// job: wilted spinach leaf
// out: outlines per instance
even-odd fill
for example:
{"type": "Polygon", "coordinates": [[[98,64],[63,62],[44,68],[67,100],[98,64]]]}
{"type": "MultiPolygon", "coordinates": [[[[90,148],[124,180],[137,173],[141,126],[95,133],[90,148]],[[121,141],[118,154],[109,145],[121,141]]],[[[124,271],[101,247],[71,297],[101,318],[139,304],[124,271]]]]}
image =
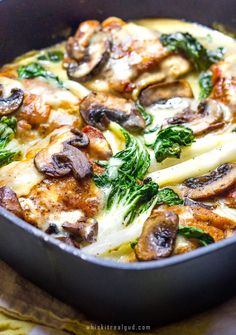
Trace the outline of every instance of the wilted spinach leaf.
{"type": "Polygon", "coordinates": [[[39,77],[43,77],[46,79],[52,79],[56,81],[61,86],[63,86],[63,84],[61,80],[56,75],[51,72],[46,70],[41,64],[34,62],[27,65],[19,67],[17,71],[18,73],[18,77],[21,79],[27,79],[39,77]]]}
{"type": "Polygon", "coordinates": [[[194,138],[193,131],[189,128],[179,125],[174,126],[170,126],[159,131],[156,139],[153,145],[153,150],[154,148],[155,155],[157,162],[161,162],[169,157],[173,157],[180,158],[181,150],[183,146],[190,146],[194,142],[194,138]]]}
{"type": "Polygon", "coordinates": [[[200,229],[196,227],[188,226],[180,226],[178,232],[181,235],[187,238],[192,238],[197,239],[199,243],[203,246],[210,245],[208,244],[214,243],[214,240],[211,235],[200,229]]]}
{"type": "Polygon", "coordinates": [[[213,51],[209,50],[202,45],[198,40],[188,33],[177,32],[173,34],[161,34],[161,40],[162,44],[168,48],[171,51],[183,53],[192,63],[196,71],[205,71],[213,64],[223,59],[224,53],[224,48],[220,47],[213,51]]]}
{"type": "Polygon", "coordinates": [[[212,83],[212,72],[208,71],[209,72],[203,72],[200,77],[199,81],[200,93],[199,99],[202,100],[207,98],[211,94],[213,86],[212,83]]]}

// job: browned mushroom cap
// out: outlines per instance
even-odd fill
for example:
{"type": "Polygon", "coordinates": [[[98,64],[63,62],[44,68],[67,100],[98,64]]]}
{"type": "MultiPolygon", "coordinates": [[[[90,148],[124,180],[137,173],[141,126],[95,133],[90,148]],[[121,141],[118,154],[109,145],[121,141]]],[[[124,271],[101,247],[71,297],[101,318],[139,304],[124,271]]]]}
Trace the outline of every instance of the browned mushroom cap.
{"type": "Polygon", "coordinates": [[[174,97],[180,97],[193,98],[193,93],[190,85],[187,80],[176,80],[176,81],[161,83],[151,85],[144,89],[142,91],[139,98],[140,101],[143,106],[148,106],[158,102],[159,101],[163,100],[167,100],[174,97]]]}
{"type": "Polygon", "coordinates": [[[66,231],[83,241],[91,243],[95,242],[96,240],[97,235],[98,231],[98,223],[95,219],[91,218],[84,218],[74,223],[65,222],[62,226],[66,231]]]}
{"type": "MultiPolygon", "coordinates": [[[[7,115],[12,113],[19,109],[23,101],[24,95],[23,91],[20,89],[13,89],[11,90],[11,94],[9,97],[5,98],[0,98],[0,116],[7,115]]],[[[0,94],[1,95],[2,94],[2,90],[1,90],[0,94]]]]}
{"type": "Polygon", "coordinates": [[[22,209],[17,196],[15,192],[10,188],[6,186],[0,188],[0,206],[5,208],[6,209],[19,217],[22,217],[23,215],[22,209]]]}
{"type": "Polygon", "coordinates": [[[185,109],[182,113],[177,113],[174,117],[166,119],[163,125],[163,127],[176,124],[185,124],[192,129],[195,136],[198,136],[211,131],[219,128],[224,125],[223,118],[223,112],[221,107],[219,103],[211,99],[209,99],[204,101],[199,104],[196,113],[189,108],[185,109]]]}
{"type": "Polygon", "coordinates": [[[77,136],[74,137],[66,143],[73,145],[71,146],[73,146],[77,148],[84,147],[88,146],[90,142],[89,137],[83,132],[76,128],[72,128],[74,129],[71,129],[71,132],[77,136]]]}
{"type": "Polygon", "coordinates": [[[69,60],[69,64],[65,62],[65,66],[67,67],[67,73],[69,78],[76,81],[86,81],[90,79],[94,76],[98,74],[107,61],[109,57],[110,51],[110,44],[108,34],[102,31],[100,24],[96,21],[86,21],[80,25],[76,33],[75,37],[70,37],[67,43],[66,48],[68,55],[73,60],[69,60]]]}
{"type": "Polygon", "coordinates": [[[55,137],[51,143],[45,148],[36,154],[34,161],[36,167],[40,172],[45,174],[51,177],[62,177],[71,173],[72,173],[76,179],[80,179],[90,175],[92,171],[91,166],[85,154],[78,149],[78,145],[81,141],[81,137],[73,134],[72,132],[69,132],[55,137]]]}
{"type": "Polygon", "coordinates": [[[126,99],[117,97],[112,95],[108,95],[101,93],[92,93],[87,96],[83,99],[80,105],[80,112],[82,117],[85,122],[90,125],[98,128],[102,130],[106,129],[110,121],[115,121],[129,131],[136,131],[141,130],[145,128],[145,122],[142,116],[137,109],[133,101],[126,99]]]}
{"type": "Polygon", "coordinates": [[[178,224],[179,220],[178,216],[174,212],[168,211],[159,211],[149,217],[145,222],[141,236],[134,250],[137,258],[141,261],[148,261],[155,260],[163,258],[170,256],[173,250],[178,228],[178,224]]]}
{"type": "Polygon", "coordinates": [[[3,86],[4,85],[0,84],[0,96],[2,96],[3,92],[3,86]]]}
{"type": "Polygon", "coordinates": [[[188,179],[184,182],[185,188],[185,195],[192,199],[202,199],[211,197],[219,194],[227,190],[236,184],[236,163],[227,163],[220,166],[208,174],[195,178],[188,179]]]}

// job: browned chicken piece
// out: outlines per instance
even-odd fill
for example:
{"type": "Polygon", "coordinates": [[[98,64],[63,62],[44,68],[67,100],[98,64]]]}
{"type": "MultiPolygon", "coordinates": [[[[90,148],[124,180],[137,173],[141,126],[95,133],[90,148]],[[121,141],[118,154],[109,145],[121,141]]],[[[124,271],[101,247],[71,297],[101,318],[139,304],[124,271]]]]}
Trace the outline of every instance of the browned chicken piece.
{"type": "Polygon", "coordinates": [[[4,66],[0,69],[0,77],[6,77],[12,79],[14,79],[18,77],[16,69],[16,67],[9,67],[9,64],[8,64],[4,66]]]}
{"type": "Polygon", "coordinates": [[[46,123],[50,114],[50,110],[51,110],[50,106],[42,102],[42,98],[40,96],[33,94],[27,94],[24,99],[20,112],[18,115],[18,120],[23,120],[33,127],[37,127],[38,126],[42,123],[46,123]]]}
{"type": "MultiPolygon", "coordinates": [[[[236,224],[236,221],[234,221],[228,218],[224,217],[221,216],[215,213],[214,212],[204,208],[192,208],[193,219],[197,221],[202,223],[206,223],[207,225],[212,226],[223,231],[228,229],[235,228],[236,224]]],[[[211,236],[215,239],[214,235],[211,236]]]]}
{"type": "Polygon", "coordinates": [[[220,78],[216,83],[213,90],[211,97],[214,99],[220,100],[221,101],[226,104],[233,104],[233,106],[235,106],[236,84],[236,78],[220,78]]]}
{"type": "Polygon", "coordinates": [[[38,184],[33,187],[27,196],[20,197],[20,201],[24,211],[24,219],[29,222],[52,234],[52,230],[53,224],[58,232],[63,233],[74,234],[77,242],[79,233],[82,239],[87,242],[91,241],[95,237],[96,227],[96,223],[90,220],[103,206],[103,192],[98,189],[91,178],[92,165],[93,159],[108,159],[112,154],[111,148],[102,133],[97,129],[90,126],[84,127],[83,131],[65,126],[63,131],[59,132],[51,137],[49,144],[38,152],[34,158],[35,165],[38,171],[47,177],[38,184]]]}
{"type": "Polygon", "coordinates": [[[24,79],[20,81],[23,86],[25,91],[25,97],[23,105],[19,110],[18,116],[18,120],[26,122],[34,129],[35,136],[40,135],[40,137],[44,137],[48,135],[57,128],[65,125],[77,127],[81,127],[82,121],[79,111],[79,98],[71,92],[63,87],[59,87],[51,82],[38,77],[33,79],[24,79]]]}
{"type": "Polygon", "coordinates": [[[64,61],[64,65],[67,69],[68,76],[73,80],[85,82],[90,80],[95,77],[105,81],[111,90],[122,93],[132,93],[135,88],[141,89],[151,83],[168,79],[174,79],[189,71],[191,66],[189,62],[181,56],[177,55],[173,55],[160,43],[160,35],[156,32],[132,23],[127,23],[115,17],[111,17],[100,24],[98,21],[86,21],[81,23],[74,37],[70,37],[67,42],[67,57],[64,61]],[[167,61],[162,63],[167,56],[167,61]]]}
{"type": "Polygon", "coordinates": [[[225,203],[228,207],[235,208],[236,208],[236,188],[235,188],[232,190],[227,194],[225,203]]]}
{"type": "Polygon", "coordinates": [[[51,222],[59,225],[59,227],[66,222],[74,223],[75,222],[82,217],[93,217],[101,208],[103,204],[103,196],[99,189],[95,185],[91,179],[76,180],[71,176],[58,179],[46,179],[32,189],[28,196],[19,199],[24,212],[23,213],[25,220],[45,230],[46,230],[51,222]]]}
{"type": "Polygon", "coordinates": [[[224,103],[230,106],[235,113],[236,109],[236,68],[235,63],[236,59],[235,55],[232,55],[225,59],[225,60],[218,63],[212,66],[213,76],[213,83],[214,87],[211,96],[211,98],[219,100],[224,103]]]}
{"type": "Polygon", "coordinates": [[[89,139],[89,143],[85,150],[89,157],[89,159],[96,160],[108,160],[112,155],[112,150],[109,143],[108,142],[101,131],[98,129],[91,126],[85,126],[82,130],[83,133],[87,135],[89,139]]]}

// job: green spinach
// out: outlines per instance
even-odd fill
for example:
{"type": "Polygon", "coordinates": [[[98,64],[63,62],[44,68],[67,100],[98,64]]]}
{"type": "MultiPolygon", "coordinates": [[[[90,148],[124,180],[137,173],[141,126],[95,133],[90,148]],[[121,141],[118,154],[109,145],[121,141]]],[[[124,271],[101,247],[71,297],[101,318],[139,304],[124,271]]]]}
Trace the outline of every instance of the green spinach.
{"type": "Polygon", "coordinates": [[[202,45],[198,40],[188,33],[177,32],[173,34],[161,34],[161,40],[162,44],[167,47],[170,51],[182,53],[191,61],[196,71],[205,71],[213,64],[223,59],[224,55],[224,48],[220,47],[213,51],[209,50],[202,45]]]}
{"type": "Polygon", "coordinates": [[[15,117],[9,117],[3,116],[0,121],[0,167],[1,167],[8,164],[18,157],[21,153],[17,150],[10,149],[6,149],[7,144],[13,139],[16,131],[16,128],[17,122],[15,117]]]}
{"type": "Polygon", "coordinates": [[[42,65],[36,62],[32,62],[34,63],[30,63],[27,65],[19,67],[17,71],[18,73],[18,77],[21,79],[27,79],[39,77],[42,77],[46,79],[52,79],[56,81],[57,82],[59,86],[63,86],[63,84],[61,80],[56,75],[51,72],[46,70],[42,65]]]}
{"type": "Polygon", "coordinates": [[[195,139],[193,133],[193,131],[189,128],[185,127],[181,125],[177,125],[175,126],[170,126],[159,131],[156,140],[152,146],[154,150],[155,155],[157,162],[161,162],[167,158],[172,157],[180,158],[182,147],[189,146],[193,143],[195,139]]]}
{"type": "Polygon", "coordinates": [[[212,72],[208,71],[209,72],[203,72],[200,77],[199,82],[200,92],[199,99],[202,100],[207,98],[211,94],[213,86],[212,83],[212,72]]]}
{"type": "Polygon", "coordinates": [[[180,226],[178,231],[178,235],[179,234],[189,239],[192,238],[197,239],[200,245],[205,246],[215,242],[211,235],[200,229],[196,227],[188,226],[180,226]]]}

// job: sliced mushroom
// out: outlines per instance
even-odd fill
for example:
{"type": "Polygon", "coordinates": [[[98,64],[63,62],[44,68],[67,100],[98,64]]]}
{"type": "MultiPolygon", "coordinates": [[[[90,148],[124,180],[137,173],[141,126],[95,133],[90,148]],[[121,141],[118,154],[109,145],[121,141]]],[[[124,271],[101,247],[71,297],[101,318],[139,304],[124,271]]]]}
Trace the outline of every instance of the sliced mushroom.
{"type": "Polygon", "coordinates": [[[211,98],[214,99],[219,100],[230,107],[234,113],[235,109],[236,103],[236,65],[235,67],[236,61],[236,56],[234,52],[231,56],[225,57],[224,61],[218,62],[211,67],[211,70],[213,74],[213,89],[211,93],[211,98]]]}
{"type": "Polygon", "coordinates": [[[176,80],[176,81],[160,83],[151,85],[144,89],[142,91],[139,98],[140,101],[143,106],[149,106],[162,100],[167,100],[174,97],[180,97],[193,98],[193,93],[190,85],[187,80],[176,80]]]}
{"type": "MultiPolygon", "coordinates": [[[[13,89],[11,90],[11,94],[9,97],[5,98],[1,97],[0,100],[0,116],[7,115],[12,113],[18,110],[21,105],[23,101],[24,95],[23,91],[20,89],[13,89]]],[[[1,92],[2,94],[2,91],[1,92]]]]}
{"type": "Polygon", "coordinates": [[[88,136],[83,132],[75,128],[74,128],[70,131],[77,136],[74,137],[74,138],[67,142],[67,143],[72,145],[73,146],[77,148],[87,147],[89,145],[90,141],[88,136]]]}
{"type": "Polygon", "coordinates": [[[0,188],[0,206],[5,208],[6,209],[19,217],[22,217],[23,215],[22,209],[17,196],[15,192],[10,188],[6,186],[0,188]]]}
{"type": "Polygon", "coordinates": [[[177,215],[173,212],[169,211],[159,211],[149,217],[145,222],[141,236],[134,250],[137,258],[141,261],[148,261],[155,260],[163,258],[170,256],[173,250],[178,228],[178,224],[179,220],[177,215]]]}
{"type": "Polygon", "coordinates": [[[51,111],[51,107],[48,104],[44,102],[44,98],[41,96],[34,94],[26,94],[21,108],[17,118],[19,121],[23,120],[27,122],[30,125],[34,127],[47,123],[51,111]]]}
{"type": "Polygon", "coordinates": [[[73,223],[65,222],[62,226],[65,230],[77,238],[81,239],[83,241],[87,242],[92,243],[96,241],[97,234],[98,232],[98,223],[95,219],[91,218],[85,218],[73,223]]]}
{"type": "MultiPolygon", "coordinates": [[[[81,136],[75,135],[71,132],[69,132],[61,135],[61,136],[54,138],[52,142],[45,148],[36,154],[34,161],[36,167],[40,172],[45,174],[51,177],[62,177],[71,173],[73,174],[76,179],[81,179],[92,174],[91,165],[88,160],[84,153],[79,150],[78,147],[81,142],[81,136]]],[[[82,137],[86,137],[85,133],[82,137]]]]}
{"type": "Polygon", "coordinates": [[[187,206],[199,208],[204,208],[209,210],[213,210],[216,206],[211,204],[212,205],[207,205],[207,204],[197,201],[195,201],[191,199],[186,197],[185,199],[184,197],[184,206],[187,206]]]}
{"type": "Polygon", "coordinates": [[[83,99],[80,105],[80,112],[82,117],[86,123],[90,125],[98,128],[102,130],[106,129],[110,121],[114,121],[118,123],[126,129],[130,131],[136,131],[141,130],[145,128],[145,122],[142,116],[137,109],[133,101],[126,99],[117,97],[112,95],[108,95],[101,93],[92,93],[87,96],[83,99]]]}
{"type": "Polygon", "coordinates": [[[67,73],[69,78],[76,81],[86,81],[90,79],[94,76],[98,74],[108,60],[110,52],[110,44],[108,34],[102,31],[100,24],[96,21],[86,21],[80,25],[76,33],[75,37],[69,37],[66,47],[68,55],[70,58],[68,64],[66,61],[64,64],[67,68],[67,73]]]}
{"type": "Polygon", "coordinates": [[[209,99],[204,101],[199,104],[196,112],[189,108],[185,109],[182,113],[177,113],[174,117],[166,119],[163,125],[163,127],[176,124],[184,124],[193,130],[194,136],[198,136],[211,131],[219,128],[224,125],[223,116],[223,111],[219,103],[211,99],[209,99]]]}
{"type": "MultiPolygon", "coordinates": [[[[209,227],[212,226],[223,231],[227,230],[225,229],[230,229],[235,228],[236,224],[236,222],[233,220],[224,216],[222,216],[214,212],[204,208],[191,208],[193,223],[196,222],[196,226],[200,227],[201,224],[204,223],[208,225],[209,227]]],[[[217,242],[218,239],[213,235],[212,235],[217,242]]]]}
{"type": "Polygon", "coordinates": [[[184,191],[186,196],[192,199],[203,199],[215,196],[222,193],[230,188],[236,184],[236,163],[227,163],[220,166],[208,174],[195,178],[191,178],[187,179],[184,183],[185,187],[184,191]]]}

